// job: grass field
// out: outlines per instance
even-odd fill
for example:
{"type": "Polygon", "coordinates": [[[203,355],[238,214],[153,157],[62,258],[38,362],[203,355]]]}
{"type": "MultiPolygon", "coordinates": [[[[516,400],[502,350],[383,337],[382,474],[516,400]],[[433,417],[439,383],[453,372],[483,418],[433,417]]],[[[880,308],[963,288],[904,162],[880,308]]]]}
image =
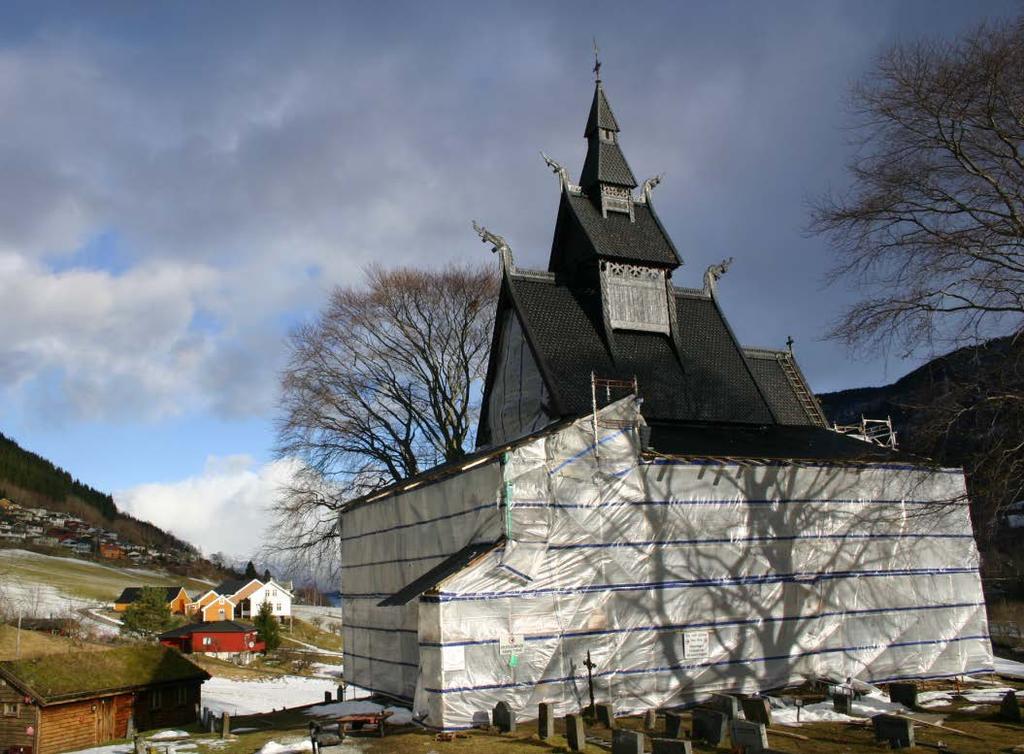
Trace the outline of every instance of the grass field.
{"type": "MultiPolygon", "coordinates": [[[[20,637],[20,658],[30,658],[50,654],[101,649],[106,649],[110,647],[103,644],[76,641],[60,636],[53,636],[42,632],[23,630],[20,637]]],[[[15,659],[19,642],[18,637],[18,631],[15,627],[0,624],[0,661],[15,659]]]]}
{"type": "Polygon", "coordinates": [[[91,601],[109,602],[116,598],[126,586],[166,586],[182,584],[189,593],[209,590],[209,583],[184,579],[178,576],[140,569],[120,567],[71,558],[51,556],[15,549],[2,549],[0,553],[0,588],[9,583],[21,586],[28,584],[49,585],[65,596],[91,601]]]}

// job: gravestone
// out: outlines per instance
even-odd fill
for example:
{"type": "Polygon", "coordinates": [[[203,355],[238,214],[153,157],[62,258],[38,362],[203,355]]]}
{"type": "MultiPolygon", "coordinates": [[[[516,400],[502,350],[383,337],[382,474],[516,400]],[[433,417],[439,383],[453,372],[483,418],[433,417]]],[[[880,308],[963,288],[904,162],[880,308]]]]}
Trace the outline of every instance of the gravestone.
{"type": "Polygon", "coordinates": [[[612,754],[644,754],[644,734],[639,732],[625,729],[617,729],[613,731],[612,748],[612,754]]]}
{"type": "Polygon", "coordinates": [[[612,704],[596,704],[596,721],[610,729],[615,729],[615,720],[613,706],[612,704]]]}
{"type": "Polygon", "coordinates": [[[759,723],[735,719],[730,722],[730,736],[733,749],[738,749],[747,754],[762,754],[768,751],[768,743],[765,725],[759,723]]]}
{"type": "Polygon", "coordinates": [[[337,695],[336,697],[339,702],[344,702],[345,700],[346,691],[347,683],[343,682],[337,686],[337,695]]]}
{"type": "Polygon", "coordinates": [[[648,709],[645,713],[643,723],[645,730],[653,731],[656,727],[657,723],[657,711],[653,709],[648,709]]]}
{"type": "Polygon", "coordinates": [[[1015,691],[1009,689],[1003,697],[1001,702],[999,714],[1001,718],[1014,722],[1021,722],[1022,717],[1019,703],[1016,697],[1015,691]]]}
{"type": "Polygon", "coordinates": [[[226,711],[222,713],[221,732],[221,738],[223,739],[227,738],[230,734],[230,714],[226,711]]]}
{"type": "Polygon", "coordinates": [[[490,713],[485,710],[478,710],[473,713],[472,724],[474,728],[489,728],[491,724],[491,720],[490,713]]]}
{"type": "Polygon", "coordinates": [[[554,706],[548,703],[540,703],[538,706],[538,736],[543,741],[548,740],[554,733],[554,706]]]}
{"type": "Polygon", "coordinates": [[[584,725],[582,715],[576,714],[569,714],[565,718],[566,737],[570,751],[580,752],[585,751],[586,746],[584,725]]]}
{"type": "Polygon", "coordinates": [[[692,754],[693,751],[691,742],[686,740],[663,738],[652,738],[652,750],[651,754],[692,754]]]}
{"type": "Polygon", "coordinates": [[[140,735],[136,734],[133,738],[133,746],[134,754],[144,754],[144,745],[143,740],[140,735]]]}
{"type": "Polygon", "coordinates": [[[913,683],[902,683],[889,683],[888,691],[890,700],[903,705],[911,709],[917,708],[917,685],[913,683]]]}
{"type": "Polygon", "coordinates": [[[324,694],[324,702],[328,704],[332,702],[332,692],[330,691],[325,691],[324,694]]]}
{"type": "Polygon", "coordinates": [[[700,707],[696,707],[692,713],[693,727],[692,738],[696,740],[703,740],[715,747],[725,739],[728,721],[727,717],[717,710],[700,707]]]}
{"type": "Polygon", "coordinates": [[[682,738],[684,733],[682,715],[672,712],[665,713],[665,737],[677,739],[682,738]]]}
{"type": "Polygon", "coordinates": [[[834,711],[846,715],[852,715],[852,703],[853,699],[852,695],[842,693],[838,693],[833,696],[833,705],[834,711]]]}
{"type": "Polygon", "coordinates": [[[875,740],[888,742],[892,748],[909,748],[914,746],[914,735],[912,721],[906,718],[890,715],[883,714],[872,717],[875,740]]]}
{"type": "Polygon", "coordinates": [[[750,697],[742,700],[742,708],[745,718],[749,721],[762,724],[770,727],[772,722],[771,706],[768,699],[761,697],[750,697]]]}
{"type": "Polygon", "coordinates": [[[494,726],[502,733],[514,733],[516,728],[515,714],[506,702],[500,701],[493,709],[492,717],[494,726]]]}
{"type": "Polygon", "coordinates": [[[741,717],[741,709],[739,699],[735,696],[723,694],[712,694],[710,699],[706,704],[725,715],[728,720],[736,719],[741,717]]]}

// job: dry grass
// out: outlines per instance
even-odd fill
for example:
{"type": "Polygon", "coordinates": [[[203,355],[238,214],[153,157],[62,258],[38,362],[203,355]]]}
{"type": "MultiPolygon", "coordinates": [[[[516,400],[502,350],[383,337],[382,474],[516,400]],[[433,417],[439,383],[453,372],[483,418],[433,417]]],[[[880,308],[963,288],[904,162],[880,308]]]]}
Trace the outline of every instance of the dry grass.
{"type": "MultiPolygon", "coordinates": [[[[73,640],[66,637],[54,636],[43,632],[22,630],[20,641],[20,657],[24,659],[46,655],[80,651],[110,649],[108,645],[73,640]]],[[[18,631],[16,627],[0,624],[0,660],[11,660],[15,659],[18,640],[18,631]]]]}

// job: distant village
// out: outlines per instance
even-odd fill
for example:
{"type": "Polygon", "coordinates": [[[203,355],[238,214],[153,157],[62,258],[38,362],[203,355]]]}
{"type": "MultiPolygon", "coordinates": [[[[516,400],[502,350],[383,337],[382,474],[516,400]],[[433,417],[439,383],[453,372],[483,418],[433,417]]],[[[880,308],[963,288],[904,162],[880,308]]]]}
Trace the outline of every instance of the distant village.
{"type": "Polygon", "coordinates": [[[178,549],[165,550],[155,546],[134,543],[123,540],[116,532],[89,523],[69,513],[38,507],[23,506],[7,498],[0,498],[0,547],[11,546],[51,550],[62,548],[70,554],[82,557],[93,557],[114,561],[125,560],[138,565],[186,565],[200,558],[194,551],[178,549]]]}

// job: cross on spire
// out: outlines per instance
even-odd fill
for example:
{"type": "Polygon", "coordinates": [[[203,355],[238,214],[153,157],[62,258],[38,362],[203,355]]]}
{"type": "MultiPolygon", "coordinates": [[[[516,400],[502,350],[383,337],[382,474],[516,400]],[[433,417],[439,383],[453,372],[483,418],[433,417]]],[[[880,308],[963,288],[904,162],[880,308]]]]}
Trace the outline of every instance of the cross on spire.
{"type": "Polygon", "coordinates": [[[600,75],[601,63],[599,59],[599,49],[596,40],[594,36],[593,43],[595,63],[593,69],[595,76],[595,81],[600,82],[601,80],[600,75]]]}

